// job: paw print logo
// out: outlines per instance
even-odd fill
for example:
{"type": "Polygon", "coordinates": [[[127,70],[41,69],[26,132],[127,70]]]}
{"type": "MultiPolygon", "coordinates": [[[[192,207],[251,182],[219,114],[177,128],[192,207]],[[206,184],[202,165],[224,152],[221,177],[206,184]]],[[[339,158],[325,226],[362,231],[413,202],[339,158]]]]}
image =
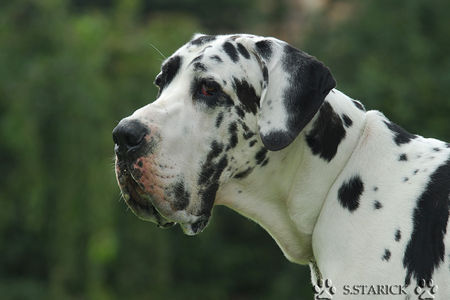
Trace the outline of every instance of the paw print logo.
{"type": "Polygon", "coordinates": [[[316,285],[314,285],[313,289],[315,297],[313,298],[316,300],[331,300],[333,296],[336,292],[336,288],[332,285],[332,281],[329,279],[320,279],[316,285]]]}
{"type": "Polygon", "coordinates": [[[414,291],[417,296],[418,294],[418,299],[421,300],[430,300],[435,299],[435,295],[438,289],[438,286],[434,284],[433,280],[431,280],[431,279],[427,281],[423,279],[419,281],[418,285],[415,289],[414,291]]]}

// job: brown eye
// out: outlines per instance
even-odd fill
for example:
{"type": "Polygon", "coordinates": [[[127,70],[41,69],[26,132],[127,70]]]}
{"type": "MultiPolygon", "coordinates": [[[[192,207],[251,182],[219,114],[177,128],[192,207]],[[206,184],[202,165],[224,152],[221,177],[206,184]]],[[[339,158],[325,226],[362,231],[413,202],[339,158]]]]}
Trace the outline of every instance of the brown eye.
{"type": "Polygon", "coordinates": [[[214,87],[208,86],[206,84],[202,84],[201,87],[201,94],[204,96],[213,96],[217,91],[218,90],[214,87]]]}
{"type": "Polygon", "coordinates": [[[209,97],[214,96],[218,94],[220,90],[220,87],[217,82],[208,80],[202,82],[198,85],[197,94],[202,97],[209,97]]]}

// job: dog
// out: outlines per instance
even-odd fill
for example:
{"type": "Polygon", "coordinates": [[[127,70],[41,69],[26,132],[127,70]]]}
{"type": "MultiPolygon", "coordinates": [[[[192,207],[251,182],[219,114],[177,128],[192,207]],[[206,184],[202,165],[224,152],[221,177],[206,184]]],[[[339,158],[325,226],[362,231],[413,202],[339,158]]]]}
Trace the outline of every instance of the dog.
{"type": "Polygon", "coordinates": [[[336,89],[336,82],[330,71],[322,62],[278,39],[245,34],[227,35],[207,35],[197,34],[164,62],[154,82],[159,88],[158,99],[121,120],[113,132],[116,177],[125,202],[139,218],[167,227],[178,223],[187,235],[199,234],[207,226],[214,205],[225,205],[260,224],[273,238],[290,262],[310,265],[312,282],[320,292],[325,278],[332,298],[378,299],[395,295],[414,300],[427,292],[437,299],[450,299],[450,238],[448,233],[450,182],[450,145],[437,139],[425,138],[408,132],[377,111],[366,111],[362,104],[336,89]]]}

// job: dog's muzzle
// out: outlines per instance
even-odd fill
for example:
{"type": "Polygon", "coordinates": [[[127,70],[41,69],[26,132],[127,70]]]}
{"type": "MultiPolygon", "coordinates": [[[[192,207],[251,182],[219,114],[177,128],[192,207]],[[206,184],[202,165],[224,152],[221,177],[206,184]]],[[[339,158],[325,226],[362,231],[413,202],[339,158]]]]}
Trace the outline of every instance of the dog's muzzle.
{"type": "Polygon", "coordinates": [[[163,228],[172,226],[174,223],[167,220],[160,214],[152,204],[151,196],[147,194],[137,180],[141,176],[140,171],[133,168],[133,165],[138,158],[146,154],[151,149],[146,137],[150,133],[148,127],[136,120],[130,120],[124,119],[113,129],[113,138],[115,145],[116,162],[115,165],[117,178],[124,200],[134,213],[141,219],[152,222],[163,228]]]}

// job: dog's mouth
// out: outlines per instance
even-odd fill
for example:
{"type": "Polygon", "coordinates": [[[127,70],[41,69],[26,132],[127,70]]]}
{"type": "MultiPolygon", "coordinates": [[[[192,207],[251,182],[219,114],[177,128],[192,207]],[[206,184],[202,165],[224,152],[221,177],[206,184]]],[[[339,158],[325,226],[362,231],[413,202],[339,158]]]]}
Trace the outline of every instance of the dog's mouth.
{"type": "Polygon", "coordinates": [[[176,224],[176,223],[168,220],[158,212],[156,208],[151,204],[151,196],[145,193],[145,192],[133,178],[128,169],[122,169],[117,173],[120,188],[124,199],[126,203],[130,208],[136,216],[143,220],[155,223],[158,227],[163,228],[167,228],[172,226],[176,224]]]}

